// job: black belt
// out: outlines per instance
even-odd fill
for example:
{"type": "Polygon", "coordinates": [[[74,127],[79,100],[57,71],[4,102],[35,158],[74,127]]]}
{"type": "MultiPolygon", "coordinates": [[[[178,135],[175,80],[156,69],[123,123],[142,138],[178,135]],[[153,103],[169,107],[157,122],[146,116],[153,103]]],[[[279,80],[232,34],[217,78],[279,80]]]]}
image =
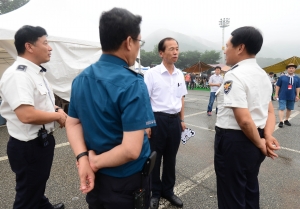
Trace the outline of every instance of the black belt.
{"type": "Polygon", "coordinates": [[[154,114],[158,115],[167,116],[165,117],[175,118],[179,116],[179,113],[172,114],[161,112],[154,112],[154,114]]]}
{"type": "MultiPolygon", "coordinates": [[[[218,132],[224,133],[235,132],[239,132],[243,130],[228,129],[224,129],[217,126],[215,126],[215,131],[218,132]]],[[[258,128],[256,129],[260,132],[258,133],[263,133],[264,129],[258,128]]]]}

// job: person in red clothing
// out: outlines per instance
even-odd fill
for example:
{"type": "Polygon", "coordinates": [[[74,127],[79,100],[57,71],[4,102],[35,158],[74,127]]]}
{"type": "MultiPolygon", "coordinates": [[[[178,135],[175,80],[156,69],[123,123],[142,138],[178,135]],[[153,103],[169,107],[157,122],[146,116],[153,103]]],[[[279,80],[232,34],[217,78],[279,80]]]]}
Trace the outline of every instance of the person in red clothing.
{"type": "Polygon", "coordinates": [[[191,77],[189,73],[188,72],[185,76],[186,89],[187,88],[188,89],[189,84],[191,80],[191,77]]]}

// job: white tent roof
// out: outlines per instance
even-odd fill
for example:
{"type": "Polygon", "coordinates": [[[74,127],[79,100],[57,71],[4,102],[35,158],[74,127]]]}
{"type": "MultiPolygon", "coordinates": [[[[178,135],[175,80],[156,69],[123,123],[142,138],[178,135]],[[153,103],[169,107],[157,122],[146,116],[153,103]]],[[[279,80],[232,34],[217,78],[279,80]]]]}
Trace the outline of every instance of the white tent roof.
{"type": "Polygon", "coordinates": [[[95,12],[87,13],[90,16],[83,15],[81,11],[87,11],[92,7],[99,6],[99,1],[93,0],[78,1],[68,0],[32,0],[24,6],[12,12],[0,16],[0,77],[5,69],[13,63],[17,55],[14,44],[14,35],[17,30],[24,25],[41,26],[47,30],[49,43],[53,49],[50,63],[43,64],[48,71],[46,76],[51,84],[55,93],[65,100],[69,100],[72,80],[86,67],[97,60],[101,54],[101,49],[99,41],[98,23],[101,13],[104,9],[92,10],[95,12]]]}

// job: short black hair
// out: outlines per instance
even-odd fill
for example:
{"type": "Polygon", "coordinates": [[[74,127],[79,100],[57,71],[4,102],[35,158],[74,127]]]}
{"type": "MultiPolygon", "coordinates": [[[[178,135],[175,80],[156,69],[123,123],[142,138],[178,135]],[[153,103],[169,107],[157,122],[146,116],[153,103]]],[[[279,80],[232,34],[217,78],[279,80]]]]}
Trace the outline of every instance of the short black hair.
{"type": "Polygon", "coordinates": [[[18,55],[20,55],[24,54],[25,50],[25,43],[29,42],[27,43],[35,44],[35,43],[38,39],[39,38],[45,35],[47,36],[47,33],[45,29],[39,26],[36,27],[28,25],[25,25],[19,29],[15,34],[15,42],[14,42],[18,55]]]}
{"type": "Polygon", "coordinates": [[[164,46],[165,41],[171,40],[175,40],[177,43],[177,45],[179,45],[177,40],[173,38],[169,37],[167,37],[163,39],[159,42],[158,47],[158,52],[162,51],[163,53],[165,50],[165,44],[164,46]]]}
{"type": "Polygon", "coordinates": [[[216,69],[220,69],[221,71],[221,67],[220,66],[216,66],[215,69],[216,71],[216,69]]]}
{"type": "Polygon", "coordinates": [[[273,72],[269,72],[269,75],[273,75],[274,73],[273,72]]]}
{"type": "Polygon", "coordinates": [[[249,26],[244,26],[246,27],[241,27],[235,30],[231,33],[232,37],[231,42],[233,45],[235,47],[241,44],[244,44],[247,52],[248,52],[249,55],[256,55],[260,50],[262,46],[263,42],[263,37],[260,31],[256,28],[249,26]]]}
{"type": "Polygon", "coordinates": [[[132,14],[132,13],[125,9],[119,8],[114,8],[109,11],[103,12],[100,18],[99,25],[99,30],[100,40],[101,46],[103,51],[108,51],[106,52],[114,51],[118,50],[124,40],[126,40],[129,35],[134,39],[137,39],[140,33],[140,24],[142,20],[142,16],[132,14]]]}

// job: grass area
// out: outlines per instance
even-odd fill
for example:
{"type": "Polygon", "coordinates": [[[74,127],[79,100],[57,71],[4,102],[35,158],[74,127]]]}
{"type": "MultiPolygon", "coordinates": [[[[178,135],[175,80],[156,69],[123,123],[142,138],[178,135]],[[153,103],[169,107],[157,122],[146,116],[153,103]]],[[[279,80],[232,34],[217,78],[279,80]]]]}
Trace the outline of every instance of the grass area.
{"type": "MultiPolygon", "coordinates": [[[[193,90],[204,91],[208,91],[209,93],[210,89],[204,88],[196,88],[193,90]]],[[[188,90],[190,90],[189,88],[188,90]]]]}

